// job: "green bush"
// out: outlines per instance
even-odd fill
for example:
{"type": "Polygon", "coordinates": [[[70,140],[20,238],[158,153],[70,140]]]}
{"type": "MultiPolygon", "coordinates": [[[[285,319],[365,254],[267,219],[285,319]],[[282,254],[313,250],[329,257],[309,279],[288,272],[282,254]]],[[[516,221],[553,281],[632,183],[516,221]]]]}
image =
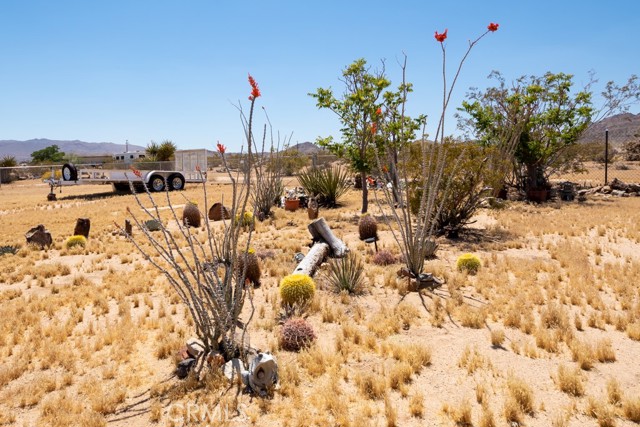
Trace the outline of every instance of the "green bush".
{"type": "Polygon", "coordinates": [[[459,271],[466,271],[470,274],[474,274],[478,271],[481,266],[481,262],[478,257],[469,253],[467,253],[460,256],[457,260],[456,266],[459,271]]]}
{"type": "Polygon", "coordinates": [[[86,238],[82,235],[75,235],[70,237],[69,237],[66,242],[66,247],[68,248],[72,248],[78,246],[85,247],[87,242],[86,238]]]}
{"type": "Polygon", "coordinates": [[[322,206],[333,208],[338,206],[338,199],[345,194],[349,188],[349,174],[347,170],[339,166],[335,166],[331,168],[311,168],[306,171],[301,173],[298,178],[301,185],[309,195],[318,197],[318,203],[322,206]]]}
{"type": "Polygon", "coordinates": [[[329,263],[329,268],[328,279],[329,283],[334,290],[338,292],[346,291],[351,294],[357,294],[362,293],[364,286],[364,267],[361,261],[354,252],[350,252],[347,256],[339,259],[332,259],[329,263]]]}

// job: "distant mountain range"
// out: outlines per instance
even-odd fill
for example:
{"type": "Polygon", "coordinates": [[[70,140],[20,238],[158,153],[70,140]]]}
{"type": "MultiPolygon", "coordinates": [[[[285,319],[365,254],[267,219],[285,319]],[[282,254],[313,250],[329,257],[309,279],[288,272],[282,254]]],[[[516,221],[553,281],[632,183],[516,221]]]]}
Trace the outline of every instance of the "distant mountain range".
{"type": "Polygon", "coordinates": [[[613,146],[619,147],[623,145],[627,142],[640,139],[640,114],[623,113],[615,115],[594,124],[586,131],[579,141],[581,143],[589,143],[596,142],[604,144],[605,140],[605,130],[609,129],[609,143],[613,146]]]}
{"type": "Polygon", "coordinates": [[[298,143],[290,147],[286,150],[296,150],[302,154],[306,155],[325,152],[326,150],[313,143],[309,142],[304,142],[302,143],[298,143]]]}
{"type": "MultiPolygon", "coordinates": [[[[26,141],[6,140],[0,140],[0,158],[6,156],[14,156],[17,161],[30,161],[32,152],[45,148],[52,145],[57,145],[61,151],[67,154],[74,154],[80,156],[91,156],[110,155],[120,152],[124,152],[126,148],[126,144],[117,144],[109,142],[87,142],[76,140],[70,141],[43,139],[34,139],[26,141]]],[[[146,147],[129,144],[129,151],[144,151],[146,147]]]]}

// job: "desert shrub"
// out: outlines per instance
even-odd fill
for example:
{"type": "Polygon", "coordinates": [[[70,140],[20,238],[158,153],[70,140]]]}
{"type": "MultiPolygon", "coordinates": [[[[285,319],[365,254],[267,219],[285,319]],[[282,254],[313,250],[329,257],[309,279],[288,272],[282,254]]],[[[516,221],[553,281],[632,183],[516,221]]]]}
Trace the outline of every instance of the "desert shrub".
{"type": "Polygon", "coordinates": [[[382,250],[373,255],[372,262],[377,265],[384,266],[393,264],[397,262],[397,258],[394,254],[387,250],[382,250]]]}
{"type": "Polygon", "coordinates": [[[72,248],[77,246],[84,247],[85,247],[87,242],[86,238],[82,235],[76,235],[68,238],[65,244],[67,248],[72,248]]]}
{"type": "Polygon", "coordinates": [[[470,253],[466,253],[458,257],[456,264],[458,271],[466,271],[470,274],[476,274],[481,265],[480,259],[476,256],[470,253]]]}
{"type": "MultiPolygon", "coordinates": [[[[490,195],[488,190],[501,187],[504,176],[504,168],[497,165],[504,160],[499,157],[499,151],[494,147],[486,147],[470,142],[455,142],[451,140],[447,140],[444,145],[446,159],[441,183],[441,187],[436,206],[443,205],[435,214],[435,226],[438,234],[456,237],[463,228],[469,224],[486,196],[490,195]]],[[[414,175],[411,185],[414,189],[409,200],[412,213],[417,214],[422,194],[419,188],[424,178],[420,175],[414,175]]],[[[410,170],[415,170],[418,174],[422,173],[420,152],[417,147],[411,147],[409,164],[410,170]]]]}
{"type": "Polygon", "coordinates": [[[570,395],[578,397],[582,396],[584,393],[584,385],[582,376],[579,368],[570,368],[563,365],[558,366],[557,381],[560,390],[570,395]]]}
{"type": "MultiPolygon", "coordinates": [[[[630,141],[624,144],[625,157],[624,157],[626,161],[640,161],[640,139],[635,139],[637,140],[630,141]]],[[[636,135],[639,136],[640,138],[640,135],[636,135]]]]}
{"type": "Polygon", "coordinates": [[[280,294],[283,304],[291,306],[296,305],[303,305],[308,303],[313,297],[315,293],[315,283],[312,278],[304,274],[292,274],[283,278],[280,283],[280,294]]]}
{"type": "Polygon", "coordinates": [[[345,194],[349,188],[349,175],[347,170],[339,166],[328,168],[312,168],[301,173],[298,178],[300,184],[310,196],[317,196],[318,202],[321,206],[330,207],[337,207],[339,198],[345,194]]]}
{"type": "Polygon", "coordinates": [[[312,327],[305,319],[298,317],[294,317],[286,320],[281,329],[280,334],[280,346],[283,350],[296,352],[308,347],[315,341],[316,336],[312,327]]]}
{"type": "Polygon", "coordinates": [[[0,167],[13,167],[17,166],[17,161],[15,157],[10,155],[6,155],[1,158],[0,159],[0,167]]]}
{"type": "Polygon", "coordinates": [[[347,256],[337,259],[332,259],[329,263],[329,267],[328,280],[331,287],[338,292],[346,291],[351,294],[357,294],[361,293],[364,287],[364,268],[363,264],[355,252],[350,252],[347,256]]]}
{"type": "Polygon", "coordinates": [[[270,157],[267,161],[267,172],[274,172],[278,171],[285,176],[291,176],[298,172],[309,163],[309,158],[294,148],[290,148],[282,152],[277,156],[270,157]]]}

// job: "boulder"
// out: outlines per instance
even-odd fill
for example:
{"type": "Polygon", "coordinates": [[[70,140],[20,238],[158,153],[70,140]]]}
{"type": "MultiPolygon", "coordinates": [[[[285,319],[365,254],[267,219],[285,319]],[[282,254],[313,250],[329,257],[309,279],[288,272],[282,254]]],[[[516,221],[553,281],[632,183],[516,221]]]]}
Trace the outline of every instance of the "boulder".
{"type": "Polygon", "coordinates": [[[611,193],[611,195],[619,197],[622,197],[626,195],[626,192],[623,190],[612,190],[611,193]]]}
{"type": "Polygon", "coordinates": [[[606,185],[602,187],[601,186],[600,192],[606,194],[610,194],[612,192],[612,188],[610,186],[606,185]]]}
{"type": "Polygon", "coordinates": [[[627,191],[628,187],[629,187],[628,184],[627,184],[620,180],[616,178],[614,178],[612,182],[610,184],[611,189],[616,190],[627,191]]]}
{"type": "Polygon", "coordinates": [[[40,224],[40,225],[30,229],[25,235],[27,243],[32,244],[38,246],[42,249],[46,247],[50,247],[53,243],[51,233],[47,230],[46,230],[44,225],[40,224]]]}

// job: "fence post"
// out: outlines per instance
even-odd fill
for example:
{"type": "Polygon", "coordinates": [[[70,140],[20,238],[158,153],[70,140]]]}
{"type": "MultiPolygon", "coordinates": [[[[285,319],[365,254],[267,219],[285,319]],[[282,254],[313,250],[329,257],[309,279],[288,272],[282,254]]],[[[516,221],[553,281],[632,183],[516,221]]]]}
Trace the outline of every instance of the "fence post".
{"type": "Polygon", "coordinates": [[[608,157],[609,147],[609,132],[607,128],[605,131],[605,181],[604,185],[608,185],[608,165],[609,161],[608,157]]]}

